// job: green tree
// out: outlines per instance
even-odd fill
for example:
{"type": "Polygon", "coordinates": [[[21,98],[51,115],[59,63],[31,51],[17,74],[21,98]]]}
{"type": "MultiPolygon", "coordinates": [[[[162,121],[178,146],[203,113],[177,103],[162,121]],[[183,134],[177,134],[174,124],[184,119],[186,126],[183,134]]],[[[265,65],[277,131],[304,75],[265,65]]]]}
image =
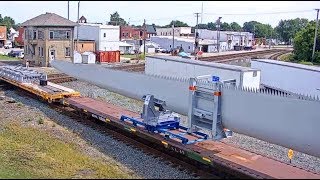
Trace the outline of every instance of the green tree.
{"type": "Polygon", "coordinates": [[[5,16],[3,19],[1,15],[0,16],[0,25],[6,26],[7,30],[7,34],[8,32],[9,34],[10,30],[11,27],[15,29],[17,28],[15,24],[15,20],[14,22],[13,18],[9,17],[10,16],[5,16]]]}
{"type": "Polygon", "coordinates": [[[291,39],[293,39],[297,32],[304,28],[305,28],[308,23],[308,20],[303,18],[295,18],[297,19],[284,20],[280,20],[279,24],[278,25],[275,29],[276,32],[279,36],[281,40],[287,43],[289,43],[291,39]]]}
{"type": "Polygon", "coordinates": [[[260,38],[265,38],[263,37],[270,38],[271,36],[271,34],[275,34],[273,28],[268,24],[263,24],[259,22],[255,21],[251,21],[249,22],[245,22],[243,26],[243,31],[254,33],[255,37],[260,38]]]}
{"type": "Polygon", "coordinates": [[[228,23],[224,22],[222,24],[221,22],[220,29],[222,31],[230,31],[231,29],[231,27],[228,23]]]}
{"type": "Polygon", "coordinates": [[[209,30],[217,30],[216,25],[217,24],[213,22],[209,22],[207,25],[209,30]]]}
{"type": "Polygon", "coordinates": [[[240,31],[242,28],[238,23],[234,22],[233,21],[230,25],[231,30],[234,31],[240,31]]]}
{"type": "Polygon", "coordinates": [[[111,14],[110,15],[110,22],[107,24],[112,25],[127,25],[127,23],[124,19],[120,17],[119,13],[116,11],[115,13],[111,14]]]}
{"type": "Polygon", "coordinates": [[[198,28],[201,29],[208,29],[208,25],[206,24],[198,24],[198,28]]]}
{"type": "Polygon", "coordinates": [[[176,21],[171,21],[170,24],[163,26],[167,28],[170,27],[172,27],[173,23],[175,27],[189,27],[189,25],[188,24],[178,20],[174,20],[176,21]]]}
{"type": "MultiPolygon", "coordinates": [[[[312,57],[313,46],[314,40],[315,25],[315,21],[310,21],[306,26],[306,27],[297,32],[294,38],[294,42],[293,44],[294,52],[293,50],[294,55],[294,59],[298,61],[305,61],[310,62],[312,57]]],[[[315,58],[314,62],[320,63],[320,35],[318,32],[317,38],[317,42],[315,54],[315,58]]]]}

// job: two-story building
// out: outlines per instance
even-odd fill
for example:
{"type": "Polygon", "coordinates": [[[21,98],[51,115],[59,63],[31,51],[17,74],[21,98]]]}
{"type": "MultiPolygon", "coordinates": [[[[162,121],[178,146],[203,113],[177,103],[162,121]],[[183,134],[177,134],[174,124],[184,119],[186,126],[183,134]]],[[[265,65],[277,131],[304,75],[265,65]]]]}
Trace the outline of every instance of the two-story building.
{"type": "Polygon", "coordinates": [[[74,38],[77,39],[77,37],[81,40],[91,40],[95,41],[95,47],[96,51],[114,51],[119,50],[119,42],[120,44],[119,37],[119,32],[120,34],[119,26],[107,25],[98,24],[84,23],[79,23],[79,26],[75,28],[74,38]],[[77,30],[79,27],[79,31],[77,30]]]}
{"type": "Polygon", "coordinates": [[[146,25],[146,29],[142,28],[144,27],[139,28],[130,26],[121,26],[120,29],[120,40],[128,40],[132,39],[139,40],[144,39],[144,36],[146,39],[150,39],[150,37],[155,36],[156,36],[156,30],[154,26],[152,25],[146,25]]]}
{"type": "Polygon", "coordinates": [[[68,60],[73,61],[73,53],[74,49],[73,40],[74,27],[78,24],[56,14],[47,12],[29,20],[28,20],[21,24],[25,31],[24,34],[24,59],[30,61],[31,64],[35,64],[37,66],[43,66],[45,67],[50,66],[50,61],[55,60],[68,60]]]}
{"type": "Polygon", "coordinates": [[[156,28],[156,32],[157,36],[172,36],[174,32],[174,36],[191,36],[192,32],[191,34],[191,27],[174,27],[174,31],[173,33],[173,28],[169,27],[171,28],[156,28]]]}

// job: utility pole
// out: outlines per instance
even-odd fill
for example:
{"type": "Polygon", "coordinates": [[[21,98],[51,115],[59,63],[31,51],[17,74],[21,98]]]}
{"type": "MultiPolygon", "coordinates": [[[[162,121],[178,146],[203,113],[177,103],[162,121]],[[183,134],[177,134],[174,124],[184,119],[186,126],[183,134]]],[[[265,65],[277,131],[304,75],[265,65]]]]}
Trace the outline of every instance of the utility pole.
{"type": "Polygon", "coordinates": [[[172,26],[173,36],[172,48],[174,49],[174,21],[171,22],[173,22],[172,26]]]}
{"type": "Polygon", "coordinates": [[[220,27],[221,21],[220,21],[222,17],[218,17],[220,18],[216,21],[217,23],[217,50],[219,54],[220,46],[220,27]]]}
{"type": "Polygon", "coordinates": [[[69,19],[69,0],[68,2],[68,21],[69,19]]]}
{"type": "Polygon", "coordinates": [[[79,36],[79,26],[80,28],[79,21],[79,13],[80,5],[80,1],[78,1],[78,8],[77,21],[78,25],[77,32],[77,37],[76,50],[78,50],[79,36]]]}
{"type": "Polygon", "coordinates": [[[197,19],[196,22],[195,37],[195,51],[194,49],[195,55],[196,55],[198,51],[198,46],[199,42],[198,35],[198,22],[199,14],[201,13],[195,13],[197,19]]]}
{"type": "Polygon", "coordinates": [[[202,2],[201,15],[201,25],[203,22],[203,2],[202,2]]]}
{"type": "Polygon", "coordinates": [[[146,21],[144,18],[144,26],[143,24],[144,28],[144,33],[143,34],[144,38],[143,36],[144,40],[144,42],[143,40],[144,44],[144,58],[146,54],[146,42],[145,44],[146,38],[146,21]]]}
{"type": "Polygon", "coordinates": [[[318,22],[319,15],[319,11],[320,9],[314,9],[317,11],[316,26],[315,30],[314,43],[313,47],[312,58],[311,62],[313,62],[314,58],[315,49],[316,45],[317,35],[318,28],[318,24],[319,20],[318,22]]]}

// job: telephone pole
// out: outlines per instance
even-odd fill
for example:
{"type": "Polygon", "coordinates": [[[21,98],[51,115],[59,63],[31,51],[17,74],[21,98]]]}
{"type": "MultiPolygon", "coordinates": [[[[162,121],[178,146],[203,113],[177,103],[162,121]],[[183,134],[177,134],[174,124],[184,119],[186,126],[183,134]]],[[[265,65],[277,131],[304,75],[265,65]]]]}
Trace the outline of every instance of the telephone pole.
{"type": "Polygon", "coordinates": [[[174,50],[174,22],[173,20],[172,28],[173,34],[173,38],[172,47],[174,50]]]}
{"type": "Polygon", "coordinates": [[[319,20],[318,22],[319,15],[319,11],[320,9],[314,9],[317,11],[316,26],[315,30],[314,43],[313,47],[312,58],[311,62],[313,62],[314,59],[314,55],[316,46],[317,34],[318,28],[318,24],[319,20]]]}
{"type": "Polygon", "coordinates": [[[144,40],[144,42],[143,40],[144,44],[144,58],[146,54],[146,43],[145,45],[146,37],[146,21],[144,18],[144,26],[143,24],[144,28],[144,33],[143,34],[144,38],[143,36],[144,40]]]}
{"type": "Polygon", "coordinates": [[[202,13],[193,13],[195,14],[197,19],[196,20],[195,36],[195,51],[194,49],[195,55],[196,55],[198,51],[198,45],[199,43],[198,34],[199,36],[198,31],[198,21],[199,15],[202,13]]]}
{"type": "Polygon", "coordinates": [[[79,36],[79,26],[80,28],[79,21],[79,13],[80,5],[80,1],[78,1],[78,8],[77,21],[78,25],[77,30],[77,37],[76,50],[78,50],[79,36]]]}
{"type": "Polygon", "coordinates": [[[68,2],[68,21],[69,19],[69,0],[68,2]]]}

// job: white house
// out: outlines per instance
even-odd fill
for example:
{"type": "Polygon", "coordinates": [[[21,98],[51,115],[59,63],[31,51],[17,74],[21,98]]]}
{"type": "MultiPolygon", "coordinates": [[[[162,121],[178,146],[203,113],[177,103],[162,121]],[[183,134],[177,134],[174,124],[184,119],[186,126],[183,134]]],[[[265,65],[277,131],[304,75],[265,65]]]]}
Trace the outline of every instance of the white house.
{"type": "Polygon", "coordinates": [[[75,39],[77,39],[77,31],[78,27],[80,28],[78,33],[79,39],[88,40],[94,40],[96,44],[96,50],[107,51],[112,51],[119,50],[120,38],[120,30],[119,26],[108,25],[96,24],[83,23],[79,23],[79,26],[77,27],[75,27],[74,36],[75,34],[75,39]]]}
{"type": "MultiPolygon", "coordinates": [[[[175,27],[174,30],[174,35],[177,36],[190,36],[191,34],[191,27],[175,27]]],[[[173,30],[170,26],[170,28],[156,28],[157,37],[158,36],[172,36],[173,34],[173,30]]]]}
{"type": "Polygon", "coordinates": [[[134,49],[134,44],[131,44],[124,42],[121,41],[119,44],[119,49],[121,54],[131,54],[134,49]]]}

